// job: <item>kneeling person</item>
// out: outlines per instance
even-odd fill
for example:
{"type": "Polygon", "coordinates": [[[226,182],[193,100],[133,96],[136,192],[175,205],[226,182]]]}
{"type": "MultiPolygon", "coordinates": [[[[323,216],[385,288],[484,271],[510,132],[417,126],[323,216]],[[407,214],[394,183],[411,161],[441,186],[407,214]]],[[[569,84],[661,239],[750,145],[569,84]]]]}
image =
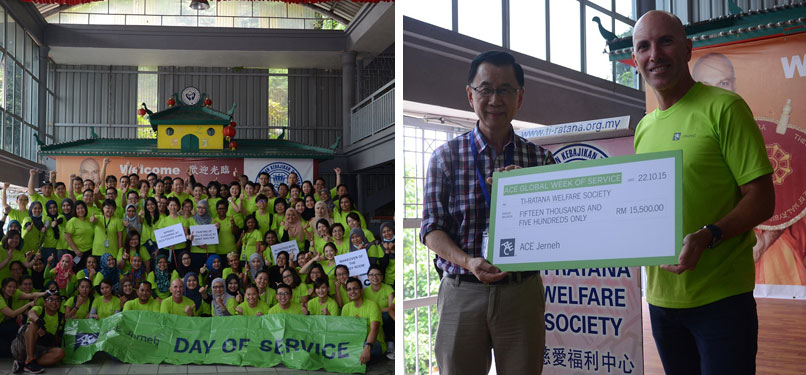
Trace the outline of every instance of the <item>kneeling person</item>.
{"type": "Polygon", "coordinates": [[[65,319],[64,314],[60,312],[61,298],[58,292],[48,292],[44,298],[44,306],[34,306],[28,313],[29,322],[20,328],[16,337],[11,346],[12,355],[14,359],[13,372],[20,372],[24,369],[27,373],[40,373],[44,371],[43,366],[49,366],[58,365],[65,355],[65,351],[61,348],[62,336],[64,331],[65,319]]]}

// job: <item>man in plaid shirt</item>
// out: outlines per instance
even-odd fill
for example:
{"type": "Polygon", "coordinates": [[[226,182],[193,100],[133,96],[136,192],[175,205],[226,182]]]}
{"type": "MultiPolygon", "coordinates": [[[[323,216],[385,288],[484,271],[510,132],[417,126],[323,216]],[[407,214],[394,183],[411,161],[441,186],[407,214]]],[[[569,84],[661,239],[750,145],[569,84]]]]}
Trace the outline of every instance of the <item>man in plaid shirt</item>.
{"type": "Polygon", "coordinates": [[[422,243],[437,254],[436,264],[443,272],[438,298],[439,325],[437,331],[435,350],[440,374],[488,374],[491,364],[491,348],[495,351],[496,369],[499,374],[537,374],[541,372],[545,338],[543,285],[538,272],[502,272],[484,259],[490,211],[491,177],[494,170],[506,170],[555,163],[550,152],[514,134],[511,121],[522,104],[524,92],[524,75],[521,66],[506,52],[490,51],[478,55],[471,63],[466,89],[468,100],[479,119],[474,130],[451,140],[437,149],[430,160],[425,187],[425,198],[421,234],[422,243]]]}

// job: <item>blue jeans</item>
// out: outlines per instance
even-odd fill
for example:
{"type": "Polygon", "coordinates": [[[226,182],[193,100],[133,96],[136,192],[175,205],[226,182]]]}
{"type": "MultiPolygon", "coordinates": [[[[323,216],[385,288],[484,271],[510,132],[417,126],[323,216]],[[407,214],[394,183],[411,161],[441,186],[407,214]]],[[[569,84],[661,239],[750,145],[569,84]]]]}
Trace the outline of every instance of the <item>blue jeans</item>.
{"type": "Polygon", "coordinates": [[[681,374],[755,374],[758,331],[758,320],[756,306],[752,291],[720,300],[700,307],[681,309],[665,308],[649,305],[649,309],[653,335],[665,372],[670,375],[681,374]]]}

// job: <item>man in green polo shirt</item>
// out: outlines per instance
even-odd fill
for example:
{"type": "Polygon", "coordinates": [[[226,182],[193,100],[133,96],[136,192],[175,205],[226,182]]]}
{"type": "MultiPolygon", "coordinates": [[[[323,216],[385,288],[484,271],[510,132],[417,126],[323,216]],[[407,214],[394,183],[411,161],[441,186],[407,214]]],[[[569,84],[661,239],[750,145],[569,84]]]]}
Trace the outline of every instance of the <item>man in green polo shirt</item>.
{"type": "Polygon", "coordinates": [[[352,277],[346,281],[346,290],[350,302],[344,305],[342,309],[341,316],[345,317],[366,318],[367,322],[368,334],[366,339],[364,348],[360,357],[360,361],[363,365],[373,359],[380,358],[382,354],[386,351],[386,347],[383,330],[381,326],[382,320],[381,310],[377,303],[368,299],[363,298],[363,287],[361,282],[358,278],[352,277]]]}
{"type": "Polygon", "coordinates": [[[24,370],[29,373],[40,373],[44,371],[43,366],[53,366],[59,364],[65,355],[65,351],[61,347],[65,321],[64,314],[60,313],[61,298],[58,291],[46,293],[44,297],[44,306],[34,306],[28,313],[29,322],[20,328],[17,336],[12,343],[11,350],[14,360],[12,372],[16,373],[24,370]]]}
{"type": "Polygon", "coordinates": [[[161,308],[160,302],[152,298],[152,284],[147,281],[142,281],[139,286],[137,292],[138,298],[133,300],[127,301],[124,305],[123,311],[145,311],[160,312],[161,308]]]}
{"type": "Polygon", "coordinates": [[[29,171],[28,189],[28,193],[32,201],[39,201],[42,205],[43,209],[48,201],[53,200],[58,202],[62,201],[53,193],[53,186],[50,181],[45,181],[41,187],[41,194],[37,193],[35,186],[35,182],[37,170],[31,168],[29,171]]]}
{"type": "Polygon", "coordinates": [[[161,313],[185,316],[193,316],[195,305],[192,300],[184,296],[184,285],[182,279],[174,279],[171,283],[170,287],[171,297],[162,301],[160,309],[161,313]]]}
{"type": "Polygon", "coordinates": [[[683,229],[686,234],[677,264],[647,268],[647,295],[653,334],[665,372],[671,374],[693,374],[697,373],[742,374],[754,373],[758,333],[758,320],[753,292],[755,271],[752,250],[755,240],[753,228],[771,216],[774,208],[774,188],[770,177],[772,172],[762,135],[747,104],[736,93],[694,82],[688,67],[693,47],[680,20],[670,12],[650,11],[637,21],[633,35],[633,59],[647,85],[654,89],[660,107],[646,115],[637,126],[634,140],[636,154],[672,150],[683,150],[683,229]]]}

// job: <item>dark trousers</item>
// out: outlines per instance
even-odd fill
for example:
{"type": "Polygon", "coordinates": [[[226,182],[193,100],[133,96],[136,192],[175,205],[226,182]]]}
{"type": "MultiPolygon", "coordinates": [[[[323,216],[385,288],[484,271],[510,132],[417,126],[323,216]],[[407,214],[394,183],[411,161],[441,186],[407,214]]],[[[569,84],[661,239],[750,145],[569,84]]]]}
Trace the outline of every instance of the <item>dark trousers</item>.
{"type": "Polygon", "coordinates": [[[653,335],[666,374],[674,375],[679,374],[691,375],[702,374],[755,374],[758,331],[758,320],[756,306],[752,291],[720,300],[700,307],[681,309],[664,308],[650,305],[649,309],[653,335]]]}

